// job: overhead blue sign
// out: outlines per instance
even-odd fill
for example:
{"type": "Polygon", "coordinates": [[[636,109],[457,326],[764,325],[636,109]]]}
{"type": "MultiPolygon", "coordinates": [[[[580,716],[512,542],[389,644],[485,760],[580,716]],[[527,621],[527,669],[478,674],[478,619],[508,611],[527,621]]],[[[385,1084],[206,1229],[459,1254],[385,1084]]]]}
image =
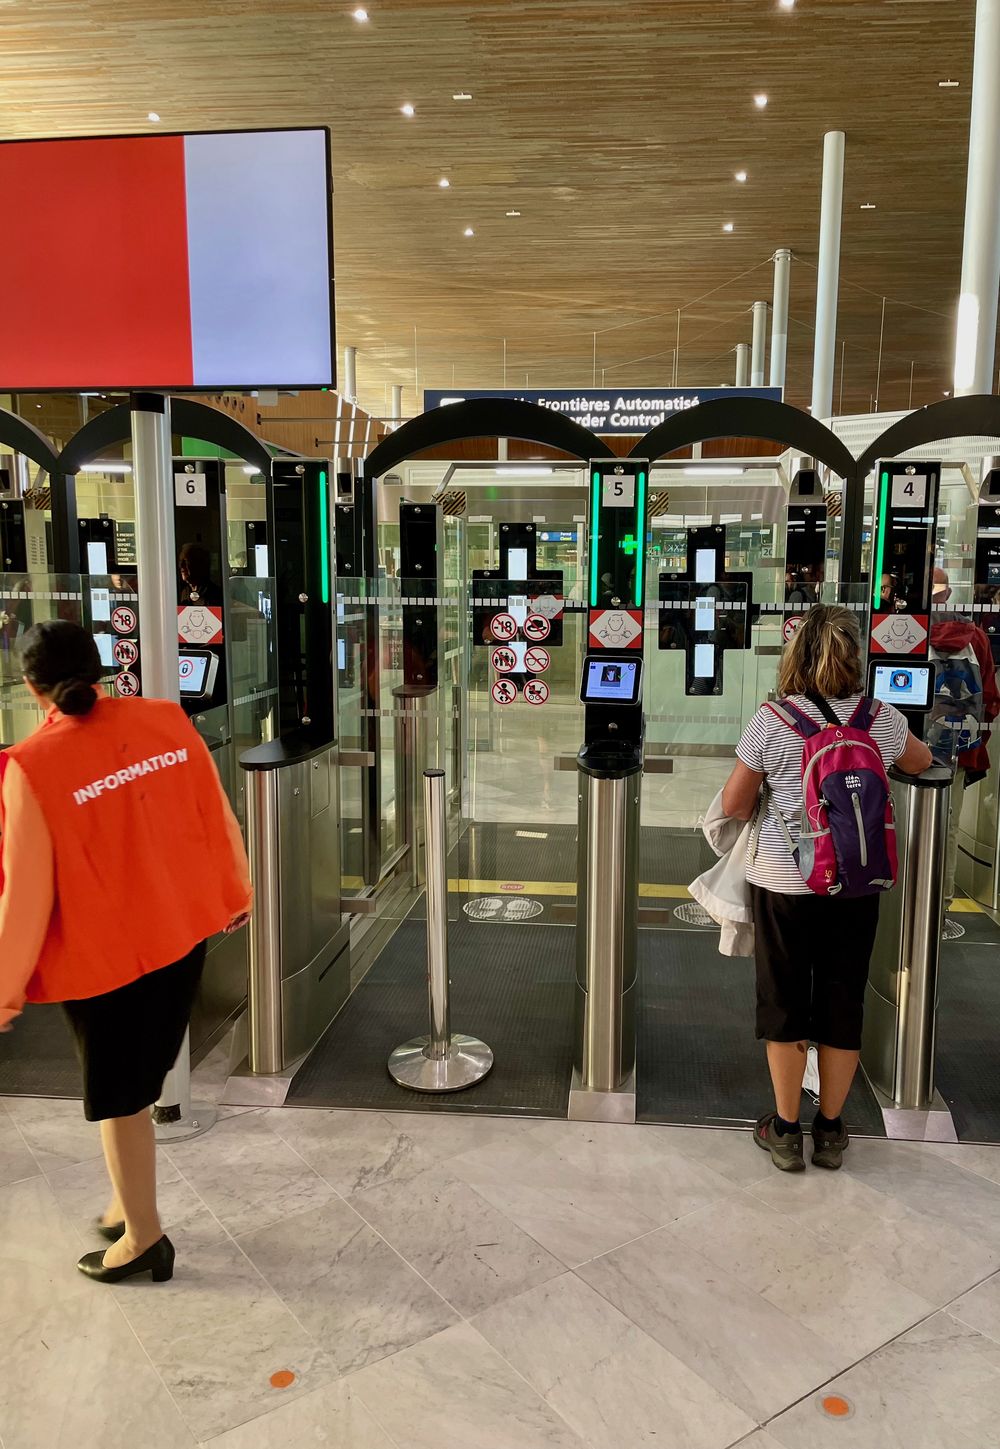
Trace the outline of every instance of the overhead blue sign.
{"type": "Polygon", "coordinates": [[[749,397],[782,402],[782,390],[778,388],[715,387],[711,388],[547,389],[504,389],[452,390],[426,389],[424,393],[424,411],[467,401],[486,399],[516,400],[534,404],[564,415],[576,423],[604,436],[642,434],[664,422],[670,416],[709,401],[722,398],[749,397]]]}

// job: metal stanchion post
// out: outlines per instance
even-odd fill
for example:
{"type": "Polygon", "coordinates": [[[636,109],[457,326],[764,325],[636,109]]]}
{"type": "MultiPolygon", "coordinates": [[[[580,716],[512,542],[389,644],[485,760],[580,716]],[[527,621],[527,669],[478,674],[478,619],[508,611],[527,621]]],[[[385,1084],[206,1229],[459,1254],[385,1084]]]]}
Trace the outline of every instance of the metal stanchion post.
{"type": "Polygon", "coordinates": [[[471,1086],[487,1075],[494,1063],[492,1050],[477,1038],[450,1031],[450,986],[448,962],[446,787],[444,770],[435,769],[423,771],[426,868],[427,942],[430,1034],[414,1039],[397,1048],[388,1059],[388,1071],[399,1085],[421,1092],[452,1092],[471,1086]]]}

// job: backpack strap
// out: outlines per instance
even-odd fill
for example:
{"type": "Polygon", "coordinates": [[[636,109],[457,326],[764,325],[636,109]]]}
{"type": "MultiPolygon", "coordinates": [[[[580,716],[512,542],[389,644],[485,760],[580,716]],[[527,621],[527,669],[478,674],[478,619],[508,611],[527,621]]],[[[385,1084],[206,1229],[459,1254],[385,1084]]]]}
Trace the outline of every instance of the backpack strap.
{"type": "Polygon", "coordinates": [[[785,699],[777,702],[769,701],[765,704],[783,723],[805,740],[820,732],[821,727],[789,700],[785,699]]]}
{"type": "Polygon", "coordinates": [[[855,709],[848,723],[850,727],[870,732],[875,721],[879,716],[882,710],[882,702],[868,697],[862,697],[855,709]]]}
{"type": "Polygon", "coordinates": [[[817,693],[811,693],[806,696],[810,702],[819,710],[827,724],[839,728],[842,723],[838,716],[824,697],[817,693]]]}

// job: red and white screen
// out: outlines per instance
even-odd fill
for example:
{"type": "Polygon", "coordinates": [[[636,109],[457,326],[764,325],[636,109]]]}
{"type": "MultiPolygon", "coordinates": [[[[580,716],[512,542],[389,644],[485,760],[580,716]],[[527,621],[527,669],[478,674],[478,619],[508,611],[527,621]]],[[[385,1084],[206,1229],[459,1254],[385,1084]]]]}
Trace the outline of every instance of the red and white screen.
{"type": "Polygon", "coordinates": [[[0,388],[14,390],[329,386],[334,381],[328,133],[318,129],[20,142],[0,144],[0,193],[14,202],[0,252],[0,388]]]}

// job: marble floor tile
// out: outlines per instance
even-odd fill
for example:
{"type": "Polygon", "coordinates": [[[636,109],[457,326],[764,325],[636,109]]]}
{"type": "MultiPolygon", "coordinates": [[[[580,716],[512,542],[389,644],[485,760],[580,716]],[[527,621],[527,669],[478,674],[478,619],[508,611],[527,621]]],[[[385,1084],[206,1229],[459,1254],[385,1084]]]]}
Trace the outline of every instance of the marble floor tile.
{"type": "Polygon", "coordinates": [[[448,1171],[468,1184],[567,1266],[576,1266],[661,1226],[659,1220],[645,1216],[623,1195],[579,1167],[564,1163],[556,1152],[534,1141],[525,1139],[514,1143],[485,1147],[456,1158],[448,1164],[448,1171]]]}
{"type": "Polygon", "coordinates": [[[923,1151],[924,1144],[859,1139],[853,1142],[845,1162],[847,1175],[865,1183],[926,1215],[939,1220],[995,1249],[1000,1249],[1000,1186],[936,1154],[923,1151]]]}
{"type": "Polygon", "coordinates": [[[760,1424],[845,1367],[844,1355],[702,1256],[667,1227],[581,1267],[578,1274],[655,1340],[760,1424]]]}
{"type": "Polygon", "coordinates": [[[719,1172],[679,1150],[675,1140],[655,1126],[637,1125],[622,1129],[619,1125],[553,1121],[540,1124],[529,1133],[529,1139],[543,1149],[547,1156],[583,1174],[594,1187],[608,1188],[649,1219],[660,1226],[733,1193],[733,1183],[719,1172]]]}
{"type": "Polygon", "coordinates": [[[42,1170],[20,1133],[13,1118],[0,1102],[0,1188],[6,1187],[38,1174],[42,1170]]]}
{"type": "Polygon", "coordinates": [[[569,1274],[486,1311],[473,1324],[592,1449],[621,1449],[622,1445],[668,1444],[671,1449],[724,1449],[754,1428],[754,1422],[576,1276],[569,1274]]]}
{"type": "Polygon", "coordinates": [[[197,1439],[207,1439],[247,1421],[276,1405],[336,1379],[336,1365],[304,1329],[206,1208],[182,1224],[172,1236],[178,1255],[173,1283],[151,1286],[148,1279],[128,1282],[111,1290],[197,1439]],[[292,1386],[278,1390],[270,1384],[271,1376],[286,1370],[296,1375],[292,1386]]]}
{"type": "Polygon", "coordinates": [[[749,1189],[752,1195],[837,1244],[844,1252],[859,1251],[875,1259],[884,1275],[941,1307],[1000,1267],[1000,1250],[936,1217],[929,1216],[843,1171],[837,1174],[808,1172],[793,1179],[775,1172],[749,1189]]]}
{"type": "MultiPolygon", "coordinates": [[[[108,1204],[111,1189],[103,1157],[64,1167],[49,1174],[49,1185],[61,1209],[88,1249],[96,1248],[102,1241],[94,1226],[95,1219],[108,1204]]],[[[205,1205],[194,1189],[182,1177],[161,1147],[157,1153],[157,1195],[160,1214],[164,1229],[169,1234],[176,1234],[181,1224],[196,1214],[204,1212],[205,1205]]]]}
{"type": "Polygon", "coordinates": [[[6,1107],[43,1171],[57,1170],[69,1164],[100,1156],[102,1152],[98,1124],[86,1122],[81,1101],[13,1097],[4,1099],[6,1107]]]}
{"type": "Polygon", "coordinates": [[[1000,1184],[1000,1146],[959,1143],[933,1143],[925,1145],[929,1153],[943,1157],[968,1171],[983,1177],[992,1182],[1000,1184]]]}
{"type": "Polygon", "coordinates": [[[537,1119],[478,1115],[466,1113],[415,1111],[383,1113],[385,1120],[412,1139],[421,1151],[440,1161],[484,1147],[520,1141],[537,1123],[537,1119]]]}
{"type": "Polygon", "coordinates": [[[24,1312],[5,1326],[3,1338],[3,1369],[0,1375],[0,1440],[6,1449],[165,1449],[194,1449],[194,1438],[107,1289],[86,1283],[87,1294],[24,1312]]]}
{"type": "Polygon", "coordinates": [[[966,1294],[948,1307],[951,1315],[1000,1343],[1000,1275],[995,1275],[966,1294]]]}
{"type": "Polygon", "coordinates": [[[339,1382],[310,1393],[209,1441],[210,1449],[368,1449],[396,1449],[394,1443],[382,1430],[349,1385],[339,1382]]]}
{"type": "Polygon", "coordinates": [[[811,1395],[766,1426],[769,1433],[786,1449],[991,1449],[1000,1442],[997,1426],[1000,1421],[1000,1345],[942,1312],[875,1353],[823,1388],[822,1395],[811,1395]],[[821,1412],[819,1398],[834,1395],[846,1398],[854,1413],[849,1419],[833,1419],[821,1412]]]}
{"type": "Polygon", "coordinates": [[[640,1130],[655,1132],[658,1138],[685,1157],[709,1167],[712,1171],[738,1186],[745,1187],[763,1180],[775,1172],[769,1160],[754,1144],[750,1131],[734,1130],[705,1130],[663,1125],[659,1126],[645,1126],[640,1130]]]}
{"type": "Polygon", "coordinates": [[[22,1316],[93,1290],[76,1268],[82,1247],[80,1239],[63,1215],[45,1178],[40,1175],[0,1189],[0,1273],[2,1277],[0,1296],[0,1323],[5,1329],[22,1316]]]}
{"type": "Polygon", "coordinates": [[[434,1164],[433,1155],[422,1150],[407,1124],[395,1125],[380,1113],[356,1111],[330,1111],[281,1108],[264,1113],[266,1123],[294,1149],[344,1197],[415,1174],[434,1164]]]}
{"type": "Polygon", "coordinates": [[[353,1372],[434,1334],[458,1321],[454,1310],[350,1207],[340,1199],[240,1239],[243,1249],[307,1331],[326,1348],[341,1374],[353,1372]]]}
{"type": "Polygon", "coordinates": [[[583,1449],[582,1441],[506,1361],[468,1324],[461,1324],[354,1376],[350,1385],[400,1449],[583,1449]]]}
{"type": "Polygon", "coordinates": [[[801,1217],[793,1220],[747,1194],[689,1215],[669,1229],[676,1237],[851,1359],[872,1351],[932,1313],[936,1305],[883,1275],[874,1256],[841,1246],[806,1227],[801,1217]]]}
{"type": "Polygon", "coordinates": [[[270,1128],[264,1116],[254,1113],[220,1120],[209,1134],[169,1146],[168,1156],[234,1237],[328,1202],[333,1195],[332,1187],[270,1128]]]}
{"type": "Polygon", "coordinates": [[[517,1294],[564,1271],[564,1265],[463,1182],[447,1174],[446,1168],[436,1167],[417,1176],[369,1190],[352,1198],[351,1205],[460,1313],[467,1317],[505,1298],[517,1294]]]}

